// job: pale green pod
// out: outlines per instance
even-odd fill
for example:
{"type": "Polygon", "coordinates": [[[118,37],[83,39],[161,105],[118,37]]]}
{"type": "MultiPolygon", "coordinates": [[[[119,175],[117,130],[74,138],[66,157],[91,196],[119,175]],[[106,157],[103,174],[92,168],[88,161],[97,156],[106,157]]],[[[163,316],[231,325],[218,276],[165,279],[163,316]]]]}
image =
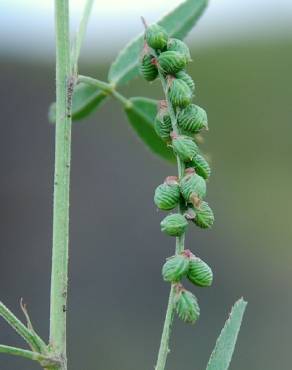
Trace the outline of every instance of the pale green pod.
{"type": "Polygon", "coordinates": [[[204,109],[194,104],[190,104],[192,105],[189,105],[184,109],[179,112],[177,120],[178,122],[178,126],[185,131],[187,131],[193,134],[200,132],[203,129],[208,129],[208,126],[207,115],[204,109]]]}
{"type": "Polygon", "coordinates": [[[150,54],[145,54],[142,58],[140,65],[140,70],[141,74],[147,81],[151,81],[155,80],[158,75],[158,70],[156,66],[153,62],[153,56],[149,55],[150,54]]]}
{"type": "Polygon", "coordinates": [[[172,144],[174,152],[179,156],[182,161],[187,162],[192,160],[198,152],[198,148],[196,144],[190,137],[182,135],[177,135],[179,136],[174,136],[172,140],[172,144]]]}
{"type": "Polygon", "coordinates": [[[203,201],[202,201],[198,208],[194,208],[196,209],[194,210],[196,215],[193,221],[196,225],[203,229],[206,229],[211,228],[214,223],[215,217],[214,219],[214,214],[212,210],[209,206],[207,202],[203,201]]]}
{"type": "Polygon", "coordinates": [[[167,181],[160,185],[156,188],[154,197],[154,201],[157,207],[162,210],[170,210],[176,207],[178,204],[180,197],[180,189],[178,184],[177,181],[171,181],[165,180],[167,181]]]}
{"type": "Polygon", "coordinates": [[[185,231],[188,225],[186,218],[182,215],[178,213],[174,214],[172,214],[165,217],[161,222],[161,231],[171,236],[175,236],[177,237],[182,235],[185,231]]]}
{"type": "Polygon", "coordinates": [[[184,55],[180,53],[173,51],[166,51],[162,53],[161,53],[158,58],[158,62],[159,66],[164,73],[167,74],[171,74],[173,75],[186,67],[187,61],[184,55]]]}
{"type": "Polygon", "coordinates": [[[170,134],[172,131],[172,122],[167,110],[167,109],[162,108],[164,109],[160,109],[155,119],[154,124],[154,128],[158,136],[165,141],[170,141],[170,134]]]}
{"type": "Polygon", "coordinates": [[[162,275],[164,280],[168,282],[177,282],[181,280],[183,276],[187,274],[189,267],[189,259],[186,257],[182,255],[175,255],[167,260],[163,266],[162,271],[162,275]]]}
{"type": "Polygon", "coordinates": [[[180,79],[175,78],[170,80],[168,91],[170,101],[175,108],[179,107],[180,108],[184,108],[188,106],[191,103],[192,99],[192,93],[189,87],[186,82],[180,79]]]}
{"type": "Polygon", "coordinates": [[[152,48],[156,50],[160,50],[164,49],[167,45],[168,39],[168,35],[165,29],[157,24],[153,24],[149,26],[148,26],[145,31],[145,39],[148,45],[152,48]]]}
{"type": "Polygon", "coordinates": [[[181,289],[177,294],[175,300],[175,306],[176,312],[180,319],[187,323],[191,323],[192,324],[196,322],[199,317],[200,313],[200,310],[197,299],[192,293],[184,289],[181,289]]]}
{"type": "Polygon", "coordinates": [[[189,87],[192,93],[194,93],[195,88],[195,84],[193,80],[189,74],[188,74],[183,70],[182,70],[177,73],[176,73],[175,77],[178,79],[183,80],[189,87]]]}
{"type": "Polygon", "coordinates": [[[180,189],[183,196],[186,201],[187,202],[192,203],[193,201],[193,196],[195,199],[196,195],[199,199],[203,199],[206,195],[206,183],[204,179],[193,171],[191,170],[193,169],[188,169],[186,174],[180,181],[180,189]]]}
{"type": "Polygon", "coordinates": [[[211,173],[211,169],[208,163],[204,157],[202,156],[203,155],[197,154],[193,159],[192,161],[187,163],[187,167],[193,167],[198,175],[204,178],[204,179],[208,179],[210,177],[211,173]]]}
{"type": "Polygon", "coordinates": [[[187,45],[182,41],[178,39],[174,38],[170,38],[168,41],[167,46],[167,50],[170,51],[175,51],[180,53],[185,56],[186,60],[190,63],[191,59],[190,51],[187,45]]]}
{"type": "Polygon", "coordinates": [[[212,285],[213,279],[213,273],[210,267],[203,261],[199,258],[198,257],[194,257],[189,260],[189,267],[187,275],[188,279],[194,284],[201,287],[208,287],[212,285]]]}

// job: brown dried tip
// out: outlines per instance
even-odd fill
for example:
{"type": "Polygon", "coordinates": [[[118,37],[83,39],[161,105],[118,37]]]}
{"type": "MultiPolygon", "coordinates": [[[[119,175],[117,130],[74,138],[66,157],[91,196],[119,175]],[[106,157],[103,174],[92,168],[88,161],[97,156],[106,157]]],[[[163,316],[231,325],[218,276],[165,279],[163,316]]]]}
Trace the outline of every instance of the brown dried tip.
{"type": "Polygon", "coordinates": [[[186,169],[185,170],[185,174],[194,174],[196,172],[194,168],[190,167],[186,169]]]}
{"type": "Polygon", "coordinates": [[[147,23],[144,17],[142,16],[141,15],[141,20],[143,25],[146,30],[148,27],[147,23]]]}
{"type": "Polygon", "coordinates": [[[178,184],[178,177],[176,176],[169,176],[164,180],[164,184],[165,183],[169,185],[174,185],[178,184]]]}
{"type": "Polygon", "coordinates": [[[194,207],[199,208],[200,208],[202,201],[198,196],[196,193],[192,193],[189,198],[190,202],[192,203],[194,207]]]}

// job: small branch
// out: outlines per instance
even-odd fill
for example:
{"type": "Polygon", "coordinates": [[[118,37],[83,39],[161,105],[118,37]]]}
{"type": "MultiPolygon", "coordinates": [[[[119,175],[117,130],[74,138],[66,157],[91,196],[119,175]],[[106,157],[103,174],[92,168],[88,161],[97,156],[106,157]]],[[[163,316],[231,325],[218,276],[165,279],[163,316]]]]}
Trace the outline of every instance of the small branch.
{"type": "Polygon", "coordinates": [[[32,349],[38,352],[45,352],[46,350],[46,345],[44,341],[34,332],[30,331],[8,308],[1,302],[0,303],[0,314],[13,329],[30,345],[32,349]]]}
{"type": "Polygon", "coordinates": [[[97,79],[81,75],[80,74],[77,81],[82,82],[86,84],[94,86],[100,89],[108,95],[112,95],[114,97],[126,107],[128,107],[132,104],[130,101],[117,91],[115,90],[115,86],[113,85],[97,79]]]}
{"type": "Polygon", "coordinates": [[[91,13],[93,8],[94,0],[87,0],[85,5],[76,36],[76,38],[72,48],[71,62],[72,74],[77,77],[78,71],[78,61],[80,53],[81,47],[83,43],[85,36],[89,19],[91,13]]]}
{"type": "Polygon", "coordinates": [[[51,366],[55,365],[59,362],[58,361],[52,358],[42,355],[42,354],[23,349],[4,345],[0,345],[0,353],[5,353],[10,355],[23,357],[34,361],[37,361],[46,366],[51,366]]]}

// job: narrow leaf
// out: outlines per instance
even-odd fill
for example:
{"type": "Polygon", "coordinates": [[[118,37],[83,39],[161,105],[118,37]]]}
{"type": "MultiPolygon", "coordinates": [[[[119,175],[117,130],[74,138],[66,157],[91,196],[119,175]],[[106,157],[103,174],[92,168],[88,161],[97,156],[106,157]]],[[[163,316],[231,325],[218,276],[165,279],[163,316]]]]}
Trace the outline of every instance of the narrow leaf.
{"type": "Polygon", "coordinates": [[[130,104],[125,107],[125,111],[127,115],[129,121],[131,125],[140,138],[151,150],[153,152],[159,156],[167,160],[172,161],[174,160],[174,156],[172,150],[167,146],[165,142],[160,139],[157,135],[154,129],[154,120],[157,113],[157,101],[155,100],[139,97],[129,99],[130,104]]]}
{"type": "MultiPolygon", "coordinates": [[[[207,5],[208,0],[186,0],[172,11],[162,18],[157,23],[164,27],[171,37],[184,38],[193,27],[207,5]]],[[[144,39],[144,35],[142,34],[130,42],[119,54],[109,71],[108,78],[110,82],[119,85],[126,83],[136,76],[137,76],[139,72],[138,68],[139,58],[143,45],[144,39]]]]}
{"type": "MultiPolygon", "coordinates": [[[[74,92],[72,104],[72,120],[80,120],[88,115],[106,98],[106,94],[99,89],[93,86],[81,83],[76,86],[74,92]]],[[[49,121],[54,124],[56,117],[56,108],[55,103],[52,103],[49,109],[49,121]]]]}
{"type": "Polygon", "coordinates": [[[209,360],[206,370],[228,370],[232,357],[237,339],[241,324],[242,320],[246,307],[247,303],[241,297],[234,305],[231,312],[229,317],[224,326],[218,338],[214,349],[209,360]]]}

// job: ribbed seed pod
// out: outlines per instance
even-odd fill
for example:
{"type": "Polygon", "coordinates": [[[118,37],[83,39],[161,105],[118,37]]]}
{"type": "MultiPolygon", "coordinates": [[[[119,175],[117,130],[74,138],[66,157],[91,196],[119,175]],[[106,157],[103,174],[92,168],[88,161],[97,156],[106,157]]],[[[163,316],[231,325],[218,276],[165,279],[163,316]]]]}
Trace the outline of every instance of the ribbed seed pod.
{"type": "Polygon", "coordinates": [[[167,46],[167,50],[170,51],[175,51],[180,53],[185,56],[185,57],[188,63],[189,62],[191,61],[191,57],[189,49],[187,45],[182,41],[178,39],[174,38],[170,38],[168,41],[167,46]]]}
{"type": "MultiPolygon", "coordinates": [[[[194,198],[199,197],[197,198],[202,199],[205,197],[206,193],[206,183],[204,179],[202,177],[195,173],[193,169],[188,169],[186,170],[186,174],[180,181],[180,189],[183,196],[186,201],[186,202],[193,203],[194,198]]],[[[199,204],[195,204],[196,207],[199,204]]]]}
{"type": "Polygon", "coordinates": [[[163,140],[168,141],[170,140],[170,134],[172,131],[172,126],[171,119],[168,112],[166,102],[164,101],[160,101],[160,107],[157,115],[154,122],[154,128],[158,136],[162,138],[163,140]]]}
{"type": "Polygon", "coordinates": [[[214,223],[215,218],[212,210],[209,206],[207,202],[203,201],[201,203],[198,208],[195,208],[195,212],[196,216],[195,217],[192,221],[198,226],[203,229],[206,229],[211,228],[214,223]]]}
{"type": "Polygon", "coordinates": [[[175,79],[171,79],[169,86],[169,98],[173,106],[183,108],[190,104],[192,100],[192,93],[188,85],[184,81],[180,79],[174,78],[175,79]]]}
{"type": "Polygon", "coordinates": [[[198,304],[197,299],[192,293],[184,289],[181,289],[177,294],[175,300],[175,308],[178,315],[180,319],[187,323],[191,323],[192,324],[196,322],[199,317],[200,313],[200,309],[198,304]]]}
{"type": "Polygon", "coordinates": [[[196,144],[190,137],[182,135],[177,135],[179,136],[173,136],[172,143],[173,149],[175,153],[179,156],[182,161],[187,162],[192,160],[197,153],[198,152],[198,148],[196,144]]]}
{"type": "Polygon", "coordinates": [[[182,215],[178,213],[174,214],[172,214],[165,217],[161,222],[161,231],[171,236],[175,236],[177,237],[182,235],[185,231],[188,225],[186,218],[182,215]]]}
{"type": "Polygon", "coordinates": [[[211,268],[203,261],[199,258],[195,257],[189,260],[189,267],[187,275],[188,279],[194,284],[201,287],[208,287],[212,285],[213,278],[213,274],[211,268]]]}
{"type": "Polygon", "coordinates": [[[175,180],[170,180],[166,179],[164,183],[160,185],[156,188],[154,197],[154,201],[157,207],[163,210],[170,210],[176,207],[178,204],[180,197],[180,189],[177,181],[175,180]]]}
{"type": "Polygon", "coordinates": [[[187,163],[187,167],[194,167],[197,174],[205,179],[207,179],[210,177],[211,173],[211,169],[208,163],[205,158],[201,155],[197,154],[193,159],[192,161],[187,163]]]}
{"type": "Polygon", "coordinates": [[[158,58],[158,63],[163,72],[167,74],[175,74],[186,67],[187,61],[184,55],[175,51],[166,51],[162,53],[161,53],[158,58]]]}
{"type": "Polygon", "coordinates": [[[164,280],[168,282],[177,282],[181,280],[183,276],[187,274],[189,266],[189,259],[186,257],[182,255],[177,255],[168,259],[163,266],[162,271],[162,275],[164,280]]]}
{"type": "Polygon", "coordinates": [[[204,109],[194,104],[191,104],[184,109],[179,112],[178,117],[178,124],[180,128],[191,133],[197,133],[203,129],[208,129],[207,115],[204,109]]]}
{"type": "Polygon", "coordinates": [[[145,39],[148,45],[152,48],[156,50],[160,50],[164,49],[167,45],[168,39],[168,35],[165,29],[157,24],[153,24],[149,26],[148,26],[145,31],[145,39]]]}
{"type": "Polygon", "coordinates": [[[153,64],[153,56],[149,55],[150,54],[145,54],[142,58],[140,65],[140,71],[142,75],[147,81],[151,81],[155,80],[158,75],[158,70],[155,64],[153,64]]]}
{"type": "Polygon", "coordinates": [[[182,70],[177,73],[176,73],[175,77],[178,79],[183,80],[189,87],[192,93],[194,92],[195,88],[195,84],[193,80],[189,74],[188,74],[183,70],[182,70]]]}

